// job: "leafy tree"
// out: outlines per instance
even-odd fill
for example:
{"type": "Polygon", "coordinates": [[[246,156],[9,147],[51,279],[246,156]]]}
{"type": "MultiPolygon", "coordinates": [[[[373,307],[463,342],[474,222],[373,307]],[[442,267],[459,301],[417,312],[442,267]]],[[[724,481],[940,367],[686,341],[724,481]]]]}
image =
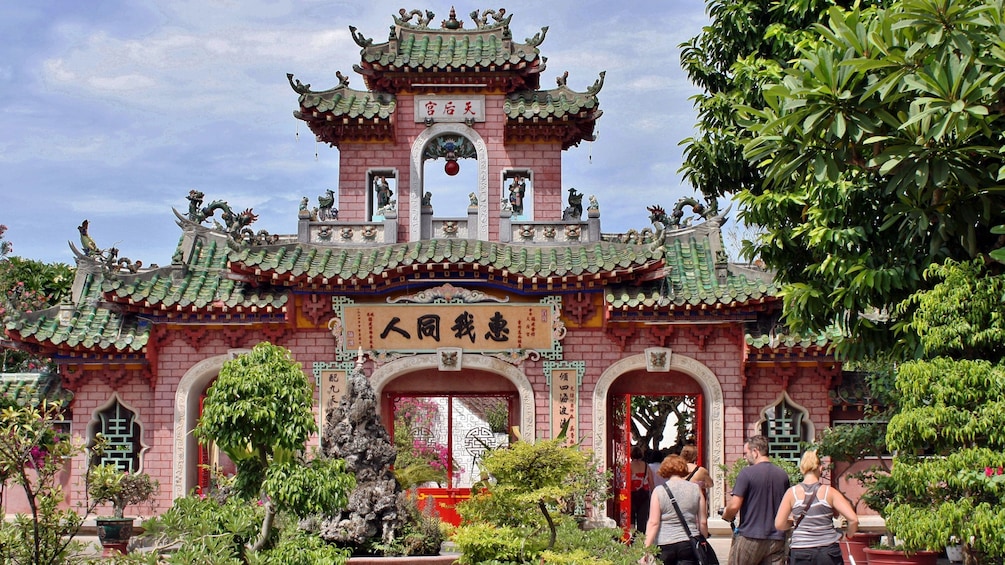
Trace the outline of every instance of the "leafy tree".
{"type": "MultiPolygon", "coordinates": [[[[829,9],[826,24],[812,26],[816,38],[803,38],[796,58],[777,81],[760,83],[764,105],[741,108],[742,129],[751,139],[744,145],[744,157],[764,173],[763,184],[739,191],[743,220],[765,231],[743,250],[748,257],[758,256],[778,273],[787,324],[797,332],[817,332],[836,324],[851,338],[840,345],[845,356],[863,357],[893,347],[894,307],[924,285],[924,268],[947,259],[962,260],[986,254],[1002,244],[992,230],[1005,210],[1001,181],[1003,166],[1001,135],[1005,50],[1002,4],[999,0],[901,0],[886,8],[829,9]]],[[[919,348],[907,334],[904,353],[912,357],[919,348]]]]}
{"type": "MultiPolygon", "coordinates": [[[[576,494],[584,482],[578,479],[591,476],[592,459],[589,453],[582,451],[576,446],[563,446],[564,438],[549,440],[540,440],[535,443],[517,442],[507,448],[491,450],[483,458],[481,468],[492,476],[496,482],[487,484],[487,492],[473,494],[472,499],[461,504],[458,508],[465,522],[473,522],[473,530],[460,534],[461,541],[470,534],[480,538],[476,533],[481,526],[509,528],[516,532],[526,532],[516,537],[521,540],[529,532],[536,532],[542,524],[548,528],[549,538],[545,549],[551,549],[555,543],[557,528],[551,507],[576,494]]],[[[527,544],[520,542],[513,547],[523,548],[527,544]]],[[[507,544],[501,537],[496,543],[507,544]]]]}
{"type": "Polygon", "coordinates": [[[779,78],[788,61],[795,57],[799,43],[816,37],[812,27],[833,6],[867,5],[881,4],[880,0],[730,0],[707,0],[707,11],[712,20],[699,35],[682,44],[681,64],[691,81],[705,91],[692,98],[698,114],[697,135],[683,141],[685,162],[681,168],[685,178],[708,198],[720,197],[741,191],[759,191],[764,173],[743,155],[743,147],[753,135],[741,126],[742,119],[737,110],[742,107],[763,108],[762,83],[779,78]]]}
{"type": "Polygon", "coordinates": [[[638,444],[655,449],[664,442],[664,432],[668,421],[673,417],[676,422],[676,435],[671,439],[673,443],[683,444],[689,434],[694,432],[693,427],[695,412],[694,397],[686,396],[633,396],[631,400],[633,435],[638,438],[638,444]]]}
{"type": "Polygon", "coordinates": [[[303,453],[308,437],[318,430],[312,412],[313,396],[312,387],[301,367],[284,348],[264,342],[255,346],[251,351],[224,364],[216,381],[208,390],[203,406],[203,414],[195,432],[204,441],[212,441],[234,461],[237,469],[235,488],[243,497],[260,500],[265,509],[260,536],[250,549],[258,551],[268,541],[277,511],[286,510],[300,517],[328,512],[346,505],[349,492],[355,484],[354,478],[345,472],[345,461],[338,459],[315,458],[307,462],[303,461],[303,453]]]}
{"type": "Polygon", "coordinates": [[[903,330],[916,332],[924,349],[924,357],[899,366],[895,381],[900,398],[899,412],[890,419],[886,441],[897,454],[886,486],[891,500],[884,510],[888,529],[903,541],[907,550],[942,548],[951,536],[963,541],[970,559],[1005,556],[1005,535],[1000,525],[1005,521],[1005,393],[1005,356],[1000,346],[1005,328],[1005,304],[1001,301],[1005,287],[1005,275],[988,274],[980,260],[963,263],[949,262],[929,268],[925,273],[939,282],[929,291],[917,292],[903,307],[916,308],[912,321],[903,330]]]}
{"type": "MultiPolygon", "coordinates": [[[[19,406],[7,401],[0,412],[0,503],[8,487],[19,488],[23,493],[30,509],[30,515],[18,514],[12,521],[0,520],[0,562],[18,565],[55,565],[65,562],[68,557],[79,549],[73,540],[83,522],[82,515],[61,506],[66,497],[56,477],[64,469],[66,460],[84,451],[83,444],[59,436],[56,431],[56,423],[62,420],[62,409],[59,403],[44,401],[37,406],[19,406]]],[[[84,508],[84,515],[93,510],[93,504],[84,508]]]]}
{"type": "MultiPolygon", "coordinates": [[[[70,292],[74,277],[74,270],[64,263],[46,263],[8,255],[13,250],[10,242],[2,239],[7,227],[0,225],[0,321],[5,321],[12,317],[31,313],[57,304],[70,292]]],[[[25,351],[9,349],[5,347],[0,355],[0,372],[19,372],[40,371],[46,368],[52,369],[50,361],[25,351]]]]}

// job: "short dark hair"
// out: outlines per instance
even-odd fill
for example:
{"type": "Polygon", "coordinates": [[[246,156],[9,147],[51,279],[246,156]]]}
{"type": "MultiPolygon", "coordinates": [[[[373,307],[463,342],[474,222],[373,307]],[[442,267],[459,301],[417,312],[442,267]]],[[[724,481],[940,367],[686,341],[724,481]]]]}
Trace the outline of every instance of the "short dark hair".
{"type": "Polygon", "coordinates": [[[644,452],[641,446],[636,445],[632,447],[630,454],[631,459],[642,459],[644,455],[644,452]]]}
{"type": "Polygon", "coordinates": [[[683,477],[687,476],[688,472],[687,462],[680,455],[669,455],[662,461],[658,472],[661,477],[665,478],[669,478],[673,476],[678,476],[683,477]]]}
{"type": "Polygon", "coordinates": [[[768,439],[763,435],[753,435],[746,442],[748,449],[756,450],[761,456],[769,456],[769,448],[768,439]]]}

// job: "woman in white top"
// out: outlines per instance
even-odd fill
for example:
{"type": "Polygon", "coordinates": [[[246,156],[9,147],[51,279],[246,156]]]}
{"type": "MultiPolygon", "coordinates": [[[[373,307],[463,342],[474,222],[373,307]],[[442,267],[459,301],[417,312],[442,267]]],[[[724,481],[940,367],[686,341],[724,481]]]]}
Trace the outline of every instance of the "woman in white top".
{"type": "Polygon", "coordinates": [[[658,473],[668,480],[666,484],[656,489],[651,498],[649,516],[646,532],[645,546],[659,545],[660,551],[660,558],[665,565],[696,565],[697,561],[688,536],[670,499],[667,489],[672,493],[684,517],[688,529],[692,535],[699,533],[708,537],[707,509],[705,498],[697,485],[685,479],[688,474],[686,461],[678,455],[670,455],[663,460],[658,473]]]}
{"type": "Polygon", "coordinates": [[[843,516],[848,524],[844,535],[851,536],[857,531],[858,517],[849,501],[837,489],[820,485],[821,463],[815,451],[807,451],[801,459],[800,470],[804,476],[803,482],[791,488],[784,497],[775,518],[775,529],[786,531],[795,527],[791,536],[789,559],[789,565],[843,565],[843,558],[838,543],[842,533],[834,527],[833,518],[837,513],[843,516]],[[810,500],[808,507],[805,500],[810,500]]]}

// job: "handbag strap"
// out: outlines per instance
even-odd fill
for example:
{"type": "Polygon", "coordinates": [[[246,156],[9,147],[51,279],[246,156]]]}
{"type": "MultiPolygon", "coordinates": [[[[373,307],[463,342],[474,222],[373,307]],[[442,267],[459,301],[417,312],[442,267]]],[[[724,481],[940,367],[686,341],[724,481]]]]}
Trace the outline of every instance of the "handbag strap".
{"type": "Polygon", "coordinates": [[[812,488],[803,486],[806,493],[801,513],[794,519],[793,526],[793,531],[796,529],[806,515],[820,485],[819,482],[812,485],[812,488]]]}
{"type": "Polygon", "coordinates": [[[685,479],[686,480],[690,481],[693,476],[695,475],[699,468],[699,467],[696,466],[695,469],[690,472],[685,479]]]}
{"type": "Polygon", "coordinates": [[[666,483],[662,485],[667,493],[675,511],[686,534],[688,538],[691,538],[692,536],[691,532],[673,494],[666,483]]]}

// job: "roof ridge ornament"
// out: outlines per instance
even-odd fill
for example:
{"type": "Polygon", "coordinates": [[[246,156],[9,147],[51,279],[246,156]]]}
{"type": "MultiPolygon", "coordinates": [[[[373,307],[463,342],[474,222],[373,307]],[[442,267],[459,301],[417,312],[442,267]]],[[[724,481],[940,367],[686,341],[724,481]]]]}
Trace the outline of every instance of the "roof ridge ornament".
{"type": "Polygon", "coordinates": [[[299,79],[294,79],[294,73],[287,73],[287,77],[289,82],[292,89],[299,94],[304,94],[310,92],[310,83],[306,84],[302,83],[299,79]]]}
{"type": "Polygon", "coordinates": [[[454,30],[458,30],[463,28],[463,22],[459,21],[456,17],[456,13],[454,7],[451,7],[448,19],[441,22],[441,26],[443,29],[454,30]]]}
{"type": "MultiPolygon", "coordinates": [[[[349,26],[350,31],[353,38],[357,45],[363,48],[367,48],[373,44],[373,38],[366,38],[362,33],[358,32],[358,28],[354,26],[349,26]]],[[[392,36],[393,34],[393,27],[392,29],[392,36]]]]}
{"type": "Polygon", "coordinates": [[[598,80],[591,86],[587,90],[587,94],[593,95],[597,95],[603,87],[604,81],[606,75],[606,71],[601,71],[598,80]]]}
{"type": "Polygon", "coordinates": [[[550,26],[543,26],[540,31],[532,37],[525,39],[525,43],[529,46],[533,47],[537,47],[541,45],[544,41],[550,26]]]}
{"type": "Polygon", "coordinates": [[[399,11],[400,17],[391,15],[397,26],[411,27],[418,29],[428,29],[429,24],[436,17],[433,11],[425,10],[425,18],[423,18],[423,12],[415,8],[409,12],[402,8],[399,11]],[[414,17],[416,20],[416,24],[409,23],[414,17]]]}
{"type": "Polygon", "coordinates": [[[482,29],[490,27],[496,27],[499,25],[508,26],[512,18],[512,14],[506,16],[506,9],[501,7],[498,11],[489,9],[481,11],[481,18],[478,10],[474,10],[470,14],[471,19],[475,22],[477,28],[482,29]],[[490,15],[495,22],[490,24],[489,20],[490,15]]]}

